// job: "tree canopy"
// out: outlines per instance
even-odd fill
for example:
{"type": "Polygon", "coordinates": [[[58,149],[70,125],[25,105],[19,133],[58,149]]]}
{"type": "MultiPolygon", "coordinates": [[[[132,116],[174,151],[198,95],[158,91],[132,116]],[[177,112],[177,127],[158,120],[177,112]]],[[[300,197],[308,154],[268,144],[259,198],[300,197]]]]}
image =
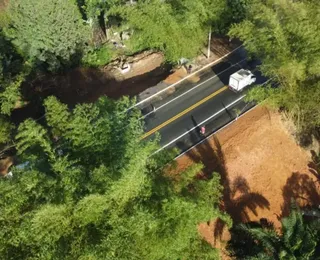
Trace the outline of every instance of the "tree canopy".
{"type": "Polygon", "coordinates": [[[268,2],[254,1],[251,6],[246,19],[242,22],[234,25],[231,29],[230,34],[243,40],[246,47],[249,51],[262,60],[261,70],[266,75],[280,83],[279,89],[270,88],[254,89],[251,96],[252,99],[262,100],[266,98],[268,103],[277,107],[287,110],[296,123],[299,131],[309,131],[320,125],[320,118],[318,113],[320,96],[320,87],[319,82],[320,71],[319,67],[320,61],[320,11],[317,3],[313,1],[290,1],[286,0],[278,1],[273,0],[268,2]]]}
{"type": "Polygon", "coordinates": [[[62,65],[66,65],[70,64],[70,59],[75,58],[78,53],[81,53],[84,46],[83,44],[88,41],[88,32],[87,28],[84,24],[77,6],[74,1],[68,0],[46,0],[42,1],[32,0],[28,1],[18,0],[12,0],[9,4],[9,24],[6,29],[6,33],[12,40],[15,46],[32,62],[38,62],[46,64],[50,70],[54,70],[58,68],[62,65]]]}
{"type": "Polygon", "coordinates": [[[16,103],[20,97],[20,86],[25,76],[28,69],[24,62],[23,58],[17,52],[12,44],[5,36],[0,27],[0,110],[1,114],[9,115],[16,103]]]}
{"type": "Polygon", "coordinates": [[[110,10],[110,14],[117,15],[121,17],[125,26],[133,30],[132,37],[129,42],[134,50],[155,49],[160,50],[164,52],[168,61],[175,63],[182,57],[190,58],[196,55],[204,44],[209,30],[209,26],[219,19],[219,14],[225,6],[224,1],[170,1],[153,0],[151,1],[140,1],[133,6],[125,6],[119,5],[110,10]]]}
{"type": "Polygon", "coordinates": [[[51,71],[78,62],[84,53],[83,64],[94,66],[109,62],[111,54],[106,55],[102,50],[106,50],[106,46],[112,46],[107,30],[112,29],[112,33],[122,33],[130,30],[131,38],[125,42],[125,52],[131,54],[147,49],[153,49],[164,52],[168,62],[176,63],[182,57],[191,58],[198,54],[206,43],[206,39],[209,32],[209,27],[213,27],[213,32],[226,32],[232,22],[240,22],[245,16],[247,6],[251,0],[242,1],[214,0],[201,0],[197,1],[173,0],[166,1],[158,0],[127,1],[117,0],[107,1],[87,0],[69,1],[57,0],[52,1],[46,0],[39,3],[35,0],[28,1],[16,0],[10,0],[8,14],[2,25],[6,28],[6,33],[27,59],[42,64],[51,71]],[[106,39],[101,39],[105,33],[106,39]],[[90,30],[92,37],[89,41],[90,30]],[[100,37],[94,37],[97,33],[100,37]],[[98,62],[94,60],[103,60],[98,62]]]}
{"type": "MultiPolygon", "coordinates": [[[[3,32],[0,27],[0,145],[4,150],[7,146],[12,140],[12,130],[14,129],[14,125],[10,122],[9,117],[10,113],[15,107],[17,103],[20,99],[20,85],[24,78],[26,69],[23,59],[15,50],[10,41],[3,35],[3,32]]],[[[2,154],[0,151],[0,157],[2,154]]]]}
{"type": "Polygon", "coordinates": [[[20,125],[16,139],[20,163],[13,170],[13,177],[0,180],[0,203],[2,231],[0,237],[0,256],[4,259],[131,259],[216,259],[218,252],[201,239],[196,226],[201,222],[220,217],[230,224],[229,218],[218,210],[217,205],[221,195],[221,188],[217,174],[206,180],[200,180],[195,177],[203,165],[194,165],[178,178],[167,174],[163,167],[172,156],[167,153],[150,157],[151,152],[157,150],[157,142],[140,142],[142,127],[138,112],[123,113],[131,104],[127,98],[117,102],[102,97],[96,104],[79,105],[72,111],[54,97],[50,97],[45,101],[46,121],[40,124],[30,119],[20,125]]]}

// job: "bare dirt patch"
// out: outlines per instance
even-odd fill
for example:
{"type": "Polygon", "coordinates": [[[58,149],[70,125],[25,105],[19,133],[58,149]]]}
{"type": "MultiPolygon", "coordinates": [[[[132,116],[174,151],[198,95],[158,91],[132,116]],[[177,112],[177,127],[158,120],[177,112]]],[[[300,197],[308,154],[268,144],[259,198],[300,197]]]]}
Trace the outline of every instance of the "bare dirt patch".
{"type": "MultiPolygon", "coordinates": [[[[185,67],[181,67],[167,77],[164,81],[167,84],[173,84],[184,78],[188,75],[187,70],[186,71],[185,67]]],[[[195,75],[193,75],[187,79],[189,81],[195,83],[199,81],[200,80],[199,76],[195,75]]]]}
{"type": "Polygon", "coordinates": [[[162,66],[164,62],[164,56],[162,53],[158,52],[146,51],[131,57],[126,57],[124,61],[116,60],[105,66],[103,70],[109,77],[113,78],[117,81],[123,81],[127,79],[139,76],[154,70],[162,66]],[[119,69],[121,63],[130,65],[130,69],[127,73],[122,73],[119,69]]]}
{"type": "Polygon", "coordinates": [[[4,158],[5,159],[0,159],[0,176],[4,176],[8,173],[9,169],[13,164],[14,162],[13,157],[9,157],[11,156],[4,158]]]}
{"type": "Polygon", "coordinates": [[[58,97],[61,101],[71,105],[86,102],[94,102],[101,96],[105,95],[111,98],[117,99],[125,95],[129,96],[133,96],[137,95],[144,90],[155,85],[165,78],[170,74],[171,66],[162,65],[163,57],[161,54],[151,53],[132,64],[132,70],[123,75],[115,69],[109,68],[100,69],[86,68],[77,68],[67,72],[55,75],[42,75],[38,77],[24,86],[25,91],[29,93],[34,93],[43,97],[54,95],[58,97]]]}
{"type": "MultiPolygon", "coordinates": [[[[179,68],[172,73],[172,66],[164,64],[164,58],[163,54],[158,52],[147,51],[131,57],[127,57],[123,60],[119,59],[112,62],[103,68],[98,69],[90,68],[78,68],[62,73],[54,75],[39,75],[34,79],[25,84],[24,88],[26,93],[33,93],[39,96],[45,97],[49,95],[55,95],[64,102],[72,105],[85,102],[92,102],[96,100],[101,96],[105,95],[112,98],[117,99],[125,95],[130,96],[136,96],[145,90],[155,86],[159,83],[172,84],[187,76],[187,70],[183,67],[179,68]],[[127,73],[122,73],[119,69],[123,64],[129,64],[131,69],[127,73]]],[[[194,71],[226,54],[238,46],[237,43],[229,44],[226,37],[214,37],[211,44],[212,54],[209,60],[203,55],[198,56],[194,61],[193,70],[194,71]]],[[[191,76],[188,80],[192,82],[197,82],[200,80],[198,76],[191,76]]]]}
{"type": "MultiPolygon", "coordinates": [[[[280,218],[289,214],[291,199],[295,199],[302,207],[309,205],[318,205],[320,201],[320,187],[316,177],[312,174],[308,166],[311,160],[310,153],[298,146],[293,138],[287,131],[279,114],[268,110],[266,108],[258,107],[241,118],[233,124],[177,160],[179,171],[196,162],[201,162],[205,165],[204,174],[208,174],[214,171],[221,175],[221,181],[224,187],[223,200],[220,207],[232,216],[234,223],[242,222],[255,221],[265,218],[274,224],[276,228],[280,227],[280,218]]],[[[225,234],[224,224],[216,221],[209,225],[203,224],[199,227],[201,232],[206,239],[214,245],[225,234]]]]}
{"type": "Polygon", "coordinates": [[[199,55],[195,60],[195,64],[198,66],[203,66],[225,55],[236,48],[242,43],[238,42],[240,41],[234,40],[230,42],[228,37],[216,35],[212,37],[210,48],[210,56],[208,59],[207,54],[207,47],[203,48],[202,53],[202,55],[199,55]]]}

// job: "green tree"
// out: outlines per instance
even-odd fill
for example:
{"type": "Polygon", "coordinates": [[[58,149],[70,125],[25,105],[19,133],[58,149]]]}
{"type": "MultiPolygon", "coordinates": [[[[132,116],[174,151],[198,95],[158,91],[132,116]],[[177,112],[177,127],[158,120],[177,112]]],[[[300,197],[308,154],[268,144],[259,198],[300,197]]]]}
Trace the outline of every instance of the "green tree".
{"type": "Polygon", "coordinates": [[[258,1],[253,1],[249,10],[246,20],[233,26],[230,31],[231,36],[238,37],[243,40],[246,47],[250,52],[262,60],[261,70],[264,74],[280,84],[276,89],[271,87],[259,89],[254,89],[249,97],[260,101],[266,99],[267,103],[286,110],[297,124],[299,132],[311,131],[320,125],[318,109],[319,109],[320,94],[318,80],[320,73],[319,65],[320,63],[320,19],[318,3],[311,1],[291,1],[287,0],[277,1],[273,0],[264,2],[258,1]]]}
{"type": "Polygon", "coordinates": [[[9,115],[21,97],[20,92],[20,85],[24,80],[28,70],[22,58],[15,50],[10,41],[4,36],[1,27],[0,29],[0,110],[1,114],[9,115]]]}
{"type": "MultiPolygon", "coordinates": [[[[315,259],[315,250],[319,242],[319,229],[316,221],[307,223],[303,218],[303,216],[299,209],[293,208],[291,214],[287,217],[282,219],[282,229],[281,234],[274,230],[273,226],[265,227],[251,227],[247,225],[241,224],[237,228],[242,234],[246,234],[253,241],[248,251],[251,253],[247,255],[241,255],[242,258],[247,259],[277,259],[281,260],[292,259],[302,260],[315,259]]],[[[244,252],[241,248],[233,248],[233,252],[242,253],[244,252]]],[[[232,241],[235,245],[240,246],[232,241]]]]}
{"type": "MultiPolygon", "coordinates": [[[[0,145],[2,144],[6,144],[10,142],[11,141],[12,131],[14,127],[10,122],[9,119],[3,116],[0,116],[0,145]]],[[[0,151],[0,157],[3,155],[0,151]]]]}
{"type": "Polygon", "coordinates": [[[218,21],[218,28],[217,28],[221,33],[226,34],[230,28],[233,24],[239,23],[245,19],[247,15],[247,13],[253,1],[251,0],[227,0],[226,3],[227,1],[226,7],[222,13],[219,20],[218,21]]]}
{"type": "Polygon", "coordinates": [[[122,112],[133,104],[126,98],[116,102],[105,98],[100,99],[97,103],[77,105],[72,111],[54,97],[50,97],[45,101],[46,115],[46,124],[41,125],[29,119],[21,124],[16,138],[17,142],[18,158],[21,163],[13,169],[13,178],[0,179],[0,192],[2,199],[0,203],[0,222],[3,227],[0,233],[0,258],[7,259],[136,259],[217,259],[218,255],[198,234],[197,225],[201,222],[220,217],[230,224],[229,218],[218,210],[218,204],[221,194],[219,175],[215,174],[206,180],[195,178],[202,166],[197,164],[180,176],[170,175],[170,166],[162,167],[172,159],[173,154],[167,152],[150,157],[151,153],[158,149],[157,141],[141,142],[140,138],[143,132],[139,111],[122,112]]]}
{"type": "Polygon", "coordinates": [[[6,29],[6,33],[12,40],[12,41],[26,58],[32,62],[37,62],[44,63],[51,71],[65,65],[69,65],[72,59],[77,57],[83,50],[84,44],[88,39],[88,31],[80,15],[77,5],[71,0],[46,0],[42,1],[32,0],[28,1],[18,0],[11,0],[9,7],[9,11],[10,22],[6,29]]]}
{"type": "Polygon", "coordinates": [[[174,63],[178,61],[181,57],[191,58],[198,54],[206,41],[209,25],[218,19],[220,11],[224,9],[223,1],[167,1],[153,0],[151,1],[142,1],[132,6],[121,6],[113,8],[109,11],[109,15],[118,15],[123,21],[123,25],[133,30],[133,34],[129,43],[130,47],[135,51],[147,49],[156,49],[164,52],[167,60],[174,63]]]}
{"type": "Polygon", "coordinates": [[[105,15],[106,11],[111,8],[118,4],[119,4],[124,1],[118,0],[110,0],[106,1],[94,0],[84,0],[84,4],[82,6],[85,12],[87,19],[91,20],[92,25],[93,24],[97,24],[101,21],[98,20],[102,20],[103,25],[105,25],[105,15]]]}
{"type": "Polygon", "coordinates": [[[14,126],[10,121],[8,116],[18,103],[21,99],[20,90],[20,86],[25,76],[25,70],[22,57],[16,53],[11,43],[7,40],[3,34],[1,27],[0,29],[0,148],[0,157],[2,158],[7,150],[12,144],[12,133],[14,126]]]}

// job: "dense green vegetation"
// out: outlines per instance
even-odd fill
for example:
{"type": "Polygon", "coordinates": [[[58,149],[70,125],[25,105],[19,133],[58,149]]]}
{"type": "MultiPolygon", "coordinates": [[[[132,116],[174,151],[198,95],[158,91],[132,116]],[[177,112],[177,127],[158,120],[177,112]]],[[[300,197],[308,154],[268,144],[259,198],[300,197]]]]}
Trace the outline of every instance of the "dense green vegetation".
{"type": "Polygon", "coordinates": [[[109,61],[104,52],[99,51],[101,48],[106,51],[106,46],[113,47],[114,42],[123,46],[112,50],[115,56],[127,53],[133,53],[147,49],[151,49],[163,51],[168,61],[175,63],[182,57],[191,58],[198,54],[206,40],[210,27],[217,31],[224,25],[224,31],[234,19],[239,20],[238,13],[234,11],[240,8],[242,15],[246,2],[237,1],[237,3],[219,0],[177,1],[164,1],[158,0],[130,2],[118,0],[110,1],[101,1],[93,0],[79,1],[45,0],[40,3],[33,1],[12,0],[10,2],[4,27],[7,35],[28,61],[41,65],[50,70],[55,70],[78,62],[83,54],[91,53],[91,59],[85,58],[84,63],[88,65],[100,65],[109,61]],[[98,63],[92,59],[92,53],[96,54],[97,58],[102,60],[98,63]]]}
{"type": "Polygon", "coordinates": [[[264,226],[260,226],[246,225],[242,224],[237,226],[234,231],[234,237],[229,243],[229,249],[232,255],[240,259],[259,259],[263,260],[286,259],[300,259],[302,260],[315,259],[315,251],[320,239],[318,220],[309,220],[308,222],[304,219],[301,211],[295,207],[293,207],[290,216],[282,219],[282,229],[280,234],[275,230],[272,224],[268,223],[264,226]]]}
{"type": "Polygon", "coordinates": [[[54,70],[64,65],[70,64],[71,60],[83,52],[83,44],[88,41],[89,33],[87,26],[85,26],[81,18],[78,8],[73,1],[55,0],[54,1],[48,0],[40,1],[34,0],[29,1],[11,0],[9,7],[9,23],[5,29],[7,35],[12,41],[12,42],[30,63],[45,63],[49,70],[54,70]]]}
{"type": "Polygon", "coordinates": [[[45,123],[39,124],[31,120],[27,120],[19,126],[16,141],[20,164],[13,169],[14,177],[1,180],[0,185],[1,198],[0,203],[2,229],[0,233],[0,259],[160,259],[216,259],[218,253],[202,240],[197,230],[198,223],[219,217],[230,223],[230,219],[216,208],[222,192],[217,173],[207,180],[198,180],[195,176],[203,166],[194,165],[181,175],[179,180],[164,174],[163,165],[173,158],[168,152],[154,157],[149,155],[158,148],[156,142],[140,142],[142,127],[138,112],[122,113],[131,104],[127,98],[116,102],[103,98],[95,104],[78,105],[72,112],[55,98],[51,97],[45,101],[46,113],[45,123]]]}
{"type": "MultiPolygon", "coordinates": [[[[25,73],[28,69],[23,63],[23,58],[15,52],[15,50],[11,43],[7,40],[0,29],[0,94],[0,144],[3,149],[5,149],[12,144],[12,131],[14,127],[12,123],[10,122],[9,117],[10,114],[20,99],[20,86],[25,77],[25,73]]],[[[4,155],[0,151],[0,156],[4,155]]]]}
{"type": "Polygon", "coordinates": [[[244,41],[244,44],[250,52],[261,59],[263,63],[261,67],[262,72],[281,85],[279,88],[256,88],[251,94],[251,99],[264,100],[274,107],[281,108],[286,111],[295,122],[299,132],[311,132],[320,126],[320,115],[319,111],[320,89],[319,81],[320,75],[320,10],[318,1],[279,1],[273,0],[264,2],[258,1],[254,1],[251,5],[246,19],[242,22],[233,26],[230,31],[230,35],[237,37],[244,41]]]}
{"type": "Polygon", "coordinates": [[[153,48],[160,50],[165,52],[167,60],[172,62],[176,62],[182,57],[190,58],[196,55],[205,41],[209,30],[209,26],[219,19],[219,15],[222,11],[224,7],[224,2],[218,0],[206,1],[201,0],[197,1],[168,1],[168,4],[164,1],[146,1],[136,5],[134,7],[130,6],[125,7],[119,6],[114,8],[111,13],[118,16],[124,21],[124,25],[134,31],[129,43],[131,48],[136,51],[153,48]]]}
{"type": "MultiPolygon", "coordinates": [[[[77,66],[103,66],[115,58],[133,54],[149,49],[163,52],[167,62],[175,64],[181,58],[194,58],[206,44],[209,31],[240,38],[251,55],[263,61],[260,70],[273,81],[270,86],[253,88],[248,97],[280,109],[295,121],[298,134],[309,134],[320,130],[320,9],[318,0],[139,0],[135,1],[113,0],[109,1],[95,0],[10,0],[5,9],[0,10],[0,158],[14,154],[16,160],[12,177],[0,178],[0,259],[7,259],[185,259],[218,259],[218,252],[201,239],[197,229],[197,224],[219,217],[231,226],[231,219],[218,209],[222,189],[218,174],[197,178],[202,165],[194,165],[178,176],[168,174],[175,151],[169,151],[150,157],[157,148],[157,140],[142,143],[143,124],[138,111],[123,112],[134,103],[125,97],[115,102],[103,97],[93,104],[80,104],[72,109],[52,96],[44,100],[45,116],[36,121],[30,118],[15,125],[10,117],[12,111],[28,101],[20,89],[23,82],[36,76],[40,72],[51,73],[77,66]]],[[[252,251],[243,253],[243,244],[234,241],[230,253],[244,257],[258,259],[312,259],[319,235],[312,223],[306,223],[299,211],[293,211],[289,218],[283,220],[283,234],[279,235],[273,229],[240,227],[241,232],[251,238],[252,251]]]]}

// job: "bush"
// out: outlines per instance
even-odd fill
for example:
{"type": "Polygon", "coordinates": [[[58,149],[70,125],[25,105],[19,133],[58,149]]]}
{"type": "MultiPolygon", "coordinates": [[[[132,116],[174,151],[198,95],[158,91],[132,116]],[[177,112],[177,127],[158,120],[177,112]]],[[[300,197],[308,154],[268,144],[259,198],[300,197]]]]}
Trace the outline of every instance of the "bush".
{"type": "Polygon", "coordinates": [[[82,59],[82,63],[86,66],[93,67],[97,67],[105,65],[111,61],[114,55],[110,47],[111,46],[104,45],[99,48],[97,48],[89,49],[82,59]]]}

